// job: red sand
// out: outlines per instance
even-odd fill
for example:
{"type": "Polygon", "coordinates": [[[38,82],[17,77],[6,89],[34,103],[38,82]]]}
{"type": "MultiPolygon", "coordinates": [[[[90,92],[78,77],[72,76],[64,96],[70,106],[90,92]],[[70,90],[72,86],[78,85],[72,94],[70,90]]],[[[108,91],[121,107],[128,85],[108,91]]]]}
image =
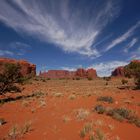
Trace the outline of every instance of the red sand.
{"type": "Polygon", "coordinates": [[[120,122],[111,118],[111,117],[104,115],[100,115],[92,111],[93,107],[98,104],[113,107],[124,107],[135,111],[140,118],[140,91],[136,90],[120,90],[115,87],[120,85],[120,80],[113,80],[113,82],[109,82],[108,86],[105,85],[106,81],[97,79],[92,81],[82,80],[77,81],[75,80],[52,80],[45,82],[39,82],[33,81],[33,84],[24,85],[25,88],[22,93],[16,94],[16,96],[21,94],[25,95],[30,94],[37,91],[41,91],[46,95],[39,98],[33,97],[28,99],[24,99],[17,101],[6,103],[0,106],[0,118],[4,118],[7,122],[6,124],[0,126],[0,138],[6,137],[13,126],[16,125],[21,128],[23,127],[26,122],[31,122],[31,130],[22,136],[16,139],[31,140],[80,140],[82,139],[89,140],[88,133],[84,138],[80,137],[80,131],[84,128],[85,123],[89,122],[93,122],[93,134],[99,128],[106,136],[106,140],[140,140],[140,128],[132,124],[125,122],[120,122]],[[96,101],[98,96],[105,96],[107,95],[112,96],[115,100],[114,104],[110,104],[96,101]],[[80,109],[90,112],[83,120],[79,120],[76,113],[80,109]],[[72,94],[74,96],[72,99],[72,94]]]}

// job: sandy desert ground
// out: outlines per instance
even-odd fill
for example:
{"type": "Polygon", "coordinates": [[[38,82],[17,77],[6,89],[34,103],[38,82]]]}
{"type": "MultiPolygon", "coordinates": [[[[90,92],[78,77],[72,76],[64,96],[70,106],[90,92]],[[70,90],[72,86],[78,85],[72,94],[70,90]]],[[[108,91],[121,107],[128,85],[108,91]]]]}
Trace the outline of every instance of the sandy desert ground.
{"type": "MultiPolygon", "coordinates": [[[[134,90],[130,88],[122,88],[121,78],[108,81],[102,79],[90,80],[47,80],[41,81],[33,80],[20,87],[23,89],[21,93],[8,93],[4,96],[0,97],[1,102],[0,107],[0,118],[3,118],[6,123],[0,126],[0,140],[23,140],[88,140],[140,140],[140,122],[134,123],[130,123],[127,119],[118,117],[120,118],[110,116],[105,113],[101,114],[95,110],[95,106],[101,105],[107,109],[120,108],[124,109],[129,110],[139,118],[140,116],[140,90],[134,90]],[[96,100],[100,97],[112,97],[113,102],[107,102],[96,100]],[[9,98],[13,99],[4,103],[3,99],[9,98]]],[[[133,80],[129,80],[128,85],[133,86],[133,80]]]]}

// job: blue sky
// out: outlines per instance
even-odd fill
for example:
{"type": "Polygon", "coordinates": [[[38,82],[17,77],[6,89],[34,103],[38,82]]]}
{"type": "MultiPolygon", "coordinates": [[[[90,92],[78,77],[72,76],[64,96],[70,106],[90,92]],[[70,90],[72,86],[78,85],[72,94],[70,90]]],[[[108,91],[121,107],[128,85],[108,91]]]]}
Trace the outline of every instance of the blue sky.
{"type": "Polygon", "coordinates": [[[0,7],[0,57],[7,57],[19,59],[25,59],[37,65],[37,71],[41,70],[56,69],[64,69],[73,70],[80,67],[86,68],[90,68],[92,67],[96,69],[99,76],[109,75],[112,70],[118,66],[125,65],[132,59],[140,59],[140,0],[68,0],[1,0],[0,7]]]}

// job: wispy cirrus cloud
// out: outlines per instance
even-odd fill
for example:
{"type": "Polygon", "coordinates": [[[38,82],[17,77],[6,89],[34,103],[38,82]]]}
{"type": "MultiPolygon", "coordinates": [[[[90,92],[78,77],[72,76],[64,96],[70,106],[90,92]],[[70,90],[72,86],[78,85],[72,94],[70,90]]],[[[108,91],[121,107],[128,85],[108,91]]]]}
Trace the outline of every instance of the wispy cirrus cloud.
{"type": "Polygon", "coordinates": [[[131,49],[138,41],[138,39],[137,38],[133,38],[131,41],[131,43],[130,41],[126,47],[125,46],[124,52],[127,53],[128,53],[129,49],[131,49]]]}
{"type": "Polygon", "coordinates": [[[5,44],[1,43],[0,44],[0,56],[15,56],[13,55],[18,56],[24,55],[28,51],[29,51],[31,47],[31,46],[25,43],[21,42],[13,42],[9,43],[3,43],[5,44]]]}
{"type": "Polygon", "coordinates": [[[5,50],[0,50],[0,56],[13,56],[15,54],[11,51],[5,50]]]}
{"type": "MultiPolygon", "coordinates": [[[[139,27],[140,27],[140,22],[139,20],[136,24],[129,29],[128,30],[127,32],[126,32],[122,35],[115,39],[107,46],[105,51],[107,51],[111,49],[117,45],[125,41],[134,34],[135,30],[139,27]]],[[[132,43],[132,45],[133,45],[133,44],[132,43]]]]}
{"type": "Polygon", "coordinates": [[[52,43],[58,46],[62,49],[67,52],[75,52],[83,55],[95,57],[99,57],[101,55],[97,48],[93,45],[95,42],[97,37],[101,32],[104,27],[110,22],[118,16],[120,9],[120,7],[116,1],[112,0],[105,1],[97,0],[99,1],[94,0],[90,1],[85,0],[81,0],[80,2],[73,0],[45,0],[47,1],[41,0],[37,1],[31,0],[1,0],[0,9],[0,21],[9,26],[15,30],[20,33],[25,33],[31,36],[33,36],[43,41],[52,43]]]}

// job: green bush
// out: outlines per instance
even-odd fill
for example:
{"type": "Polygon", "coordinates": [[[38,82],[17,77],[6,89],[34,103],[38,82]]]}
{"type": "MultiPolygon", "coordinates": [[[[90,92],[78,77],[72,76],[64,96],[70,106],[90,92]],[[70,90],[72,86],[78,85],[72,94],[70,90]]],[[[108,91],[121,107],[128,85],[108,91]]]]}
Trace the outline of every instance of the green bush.
{"type": "Polygon", "coordinates": [[[7,91],[16,91],[16,92],[20,90],[18,89],[20,88],[16,87],[15,83],[19,83],[23,82],[22,76],[23,77],[20,72],[21,67],[20,66],[19,64],[6,64],[4,68],[4,72],[1,74],[0,75],[0,93],[1,95],[5,93],[7,91]]]}

